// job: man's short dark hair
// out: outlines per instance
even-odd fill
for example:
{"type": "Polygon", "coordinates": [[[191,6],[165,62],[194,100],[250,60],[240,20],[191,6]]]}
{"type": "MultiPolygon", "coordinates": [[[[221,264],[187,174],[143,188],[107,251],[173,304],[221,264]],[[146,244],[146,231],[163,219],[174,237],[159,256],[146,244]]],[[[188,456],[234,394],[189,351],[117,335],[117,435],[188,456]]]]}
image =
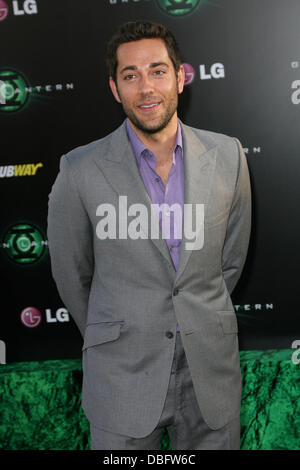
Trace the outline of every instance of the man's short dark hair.
{"type": "Polygon", "coordinates": [[[168,28],[163,25],[149,21],[135,21],[127,22],[119,26],[116,32],[108,42],[106,60],[109,75],[116,81],[117,59],[117,50],[120,45],[124,43],[137,41],[143,39],[162,39],[165,43],[169,57],[173,64],[175,71],[178,72],[181,64],[181,60],[179,48],[176,40],[172,32],[168,28]]]}

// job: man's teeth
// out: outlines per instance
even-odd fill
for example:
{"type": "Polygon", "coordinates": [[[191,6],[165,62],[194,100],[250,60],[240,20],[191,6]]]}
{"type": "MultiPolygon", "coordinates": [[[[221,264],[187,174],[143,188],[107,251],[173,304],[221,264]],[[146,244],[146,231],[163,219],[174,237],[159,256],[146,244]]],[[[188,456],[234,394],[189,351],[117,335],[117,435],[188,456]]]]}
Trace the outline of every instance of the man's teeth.
{"type": "Polygon", "coordinates": [[[149,108],[153,107],[157,105],[157,103],[153,103],[155,104],[146,105],[142,105],[139,107],[144,108],[149,108]]]}

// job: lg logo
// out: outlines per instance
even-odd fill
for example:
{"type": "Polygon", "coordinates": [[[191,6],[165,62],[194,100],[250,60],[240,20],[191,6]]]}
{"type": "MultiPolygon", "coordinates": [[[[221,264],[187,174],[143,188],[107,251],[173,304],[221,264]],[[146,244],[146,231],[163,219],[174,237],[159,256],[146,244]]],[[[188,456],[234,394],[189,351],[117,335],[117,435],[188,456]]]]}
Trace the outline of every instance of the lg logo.
{"type": "Polygon", "coordinates": [[[30,15],[32,14],[36,14],[38,13],[37,9],[37,5],[35,0],[24,0],[23,5],[23,10],[19,3],[22,3],[17,0],[13,0],[12,5],[13,3],[13,9],[14,15],[18,16],[26,14],[30,15]]]}
{"type": "Polygon", "coordinates": [[[64,308],[59,308],[55,313],[53,317],[51,309],[46,309],[46,319],[47,323],[52,323],[61,322],[59,323],[65,322],[69,322],[70,320],[68,311],[64,308]]]}
{"type": "Polygon", "coordinates": [[[41,322],[42,318],[42,316],[39,310],[34,307],[28,307],[22,311],[21,314],[21,321],[23,325],[29,328],[34,328],[38,326],[41,322]]]}
{"type": "MultiPolygon", "coordinates": [[[[36,0],[27,0],[21,1],[17,0],[13,0],[12,3],[13,13],[15,16],[19,16],[37,14],[38,12],[36,0]]],[[[8,5],[7,4],[4,0],[0,0],[0,21],[2,21],[6,19],[8,15],[9,11],[8,5]]]]}
{"type": "MultiPolygon", "coordinates": [[[[203,64],[199,64],[199,76],[200,80],[205,80],[225,78],[225,69],[222,63],[216,62],[218,63],[214,63],[210,66],[203,64]]],[[[182,63],[185,71],[185,85],[189,85],[195,81],[196,75],[195,70],[192,65],[187,63],[182,63]]]]}
{"type": "Polygon", "coordinates": [[[8,15],[9,10],[8,7],[8,6],[4,0],[0,0],[0,21],[4,21],[8,15]]]}
{"type": "Polygon", "coordinates": [[[195,71],[192,65],[186,63],[181,64],[183,65],[185,74],[185,78],[184,85],[189,85],[194,82],[195,76],[195,71]]]}
{"type": "Polygon", "coordinates": [[[202,80],[217,79],[224,78],[225,76],[225,72],[224,65],[221,63],[215,63],[211,65],[209,72],[206,71],[206,66],[202,64],[202,65],[199,66],[200,70],[200,79],[202,80]]]}
{"type": "MultiPolygon", "coordinates": [[[[42,314],[37,308],[33,307],[26,307],[21,313],[21,321],[23,325],[29,328],[35,328],[41,323],[42,319],[42,314]]],[[[57,322],[61,323],[70,321],[69,312],[64,308],[60,308],[54,313],[52,313],[52,310],[48,308],[45,312],[46,323],[57,323],[57,322]]]]}

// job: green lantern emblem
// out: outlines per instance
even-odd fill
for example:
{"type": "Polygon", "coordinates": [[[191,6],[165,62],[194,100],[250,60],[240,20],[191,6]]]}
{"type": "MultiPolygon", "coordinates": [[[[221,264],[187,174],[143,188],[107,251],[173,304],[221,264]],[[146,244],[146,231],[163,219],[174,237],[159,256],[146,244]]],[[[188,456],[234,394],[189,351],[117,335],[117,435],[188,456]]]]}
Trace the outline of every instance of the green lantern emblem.
{"type": "Polygon", "coordinates": [[[48,244],[42,231],[34,225],[26,223],[21,223],[19,224],[15,224],[9,227],[2,239],[2,249],[6,254],[10,260],[16,263],[24,265],[33,264],[40,260],[46,252],[48,247],[48,244]]]}
{"type": "Polygon", "coordinates": [[[30,87],[26,80],[22,74],[14,70],[2,69],[0,72],[0,112],[14,112],[18,111],[24,107],[28,100],[30,95],[29,91],[30,87]]]}
{"type": "Polygon", "coordinates": [[[157,3],[162,10],[167,13],[173,16],[182,16],[190,13],[194,11],[196,8],[203,0],[157,0],[157,3]]]}

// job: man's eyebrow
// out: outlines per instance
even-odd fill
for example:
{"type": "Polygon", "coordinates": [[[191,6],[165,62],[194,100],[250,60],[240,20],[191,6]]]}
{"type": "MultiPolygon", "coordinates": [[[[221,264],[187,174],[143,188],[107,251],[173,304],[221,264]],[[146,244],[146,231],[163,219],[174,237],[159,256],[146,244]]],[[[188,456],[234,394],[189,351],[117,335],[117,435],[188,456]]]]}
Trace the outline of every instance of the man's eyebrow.
{"type": "Polygon", "coordinates": [[[150,64],[150,67],[153,68],[160,66],[164,66],[168,67],[170,66],[166,63],[161,61],[159,62],[155,62],[150,64]]]}
{"type": "Polygon", "coordinates": [[[125,67],[121,69],[120,73],[122,74],[124,72],[128,70],[137,70],[137,67],[133,65],[128,65],[130,66],[125,66],[125,67]]]}
{"type": "MultiPolygon", "coordinates": [[[[151,68],[155,68],[159,66],[164,66],[168,68],[170,66],[166,63],[161,61],[159,62],[155,62],[150,64],[149,67],[151,68]]],[[[120,74],[121,74],[129,70],[132,71],[133,71],[137,70],[137,66],[133,65],[129,65],[124,67],[123,67],[120,72],[120,74]]]]}

